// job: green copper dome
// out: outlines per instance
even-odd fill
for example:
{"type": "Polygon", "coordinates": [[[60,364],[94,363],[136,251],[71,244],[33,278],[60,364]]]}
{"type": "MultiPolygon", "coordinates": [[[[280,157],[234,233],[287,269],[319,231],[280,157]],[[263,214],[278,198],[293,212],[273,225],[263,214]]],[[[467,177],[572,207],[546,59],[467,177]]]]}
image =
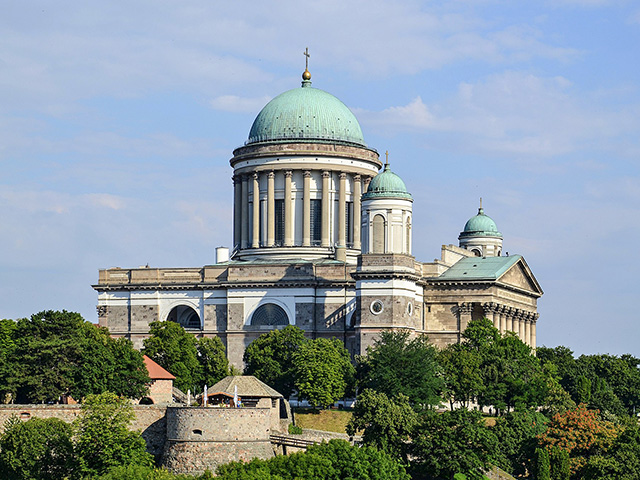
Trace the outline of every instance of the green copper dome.
{"type": "Polygon", "coordinates": [[[384,170],[372,179],[365,194],[362,196],[362,200],[377,198],[403,198],[412,200],[412,195],[408,192],[405,184],[401,178],[390,170],[389,163],[385,164],[384,170]]]}
{"type": "Polygon", "coordinates": [[[469,219],[466,223],[463,231],[460,235],[460,237],[478,236],[485,236],[502,237],[501,233],[498,231],[496,223],[488,216],[484,212],[483,208],[480,207],[477,215],[469,219]]]}
{"type": "Polygon", "coordinates": [[[312,88],[310,80],[304,80],[301,88],[292,89],[281,94],[272,100],[263,108],[254,121],[246,144],[270,142],[303,141],[307,142],[355,144],[359,146],[366,146],[359,123],[347,106],[334,96],[320,89],[312,88]]]}

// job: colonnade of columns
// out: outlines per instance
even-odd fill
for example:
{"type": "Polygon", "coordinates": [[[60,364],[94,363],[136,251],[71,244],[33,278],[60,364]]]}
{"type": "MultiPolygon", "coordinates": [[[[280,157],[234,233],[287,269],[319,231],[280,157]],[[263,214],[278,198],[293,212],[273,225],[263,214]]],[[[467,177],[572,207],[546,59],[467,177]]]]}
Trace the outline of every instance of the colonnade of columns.
{"type": "MultiPolygon", "coordinates": [[[[539,314],[537,313],[500,304],[493,302],[481,303],[485,317],[492,321],[494,326],[503,334],[507,331],[513,331],[525,343],[534,349],[536,348],[536,324],[539,314]]],[[[461,319],[461,324],[460,329],[463,331],[471,318],[473,307],[473,303],[461,303],[458,307],[461,319]]]]}
{"type": "MultiPolygon", "coordinates": [[[[332,195],[332,172],[328,170],[321,170],[322,185],[321,189],[321,234],[319,239],[312,238],[311,225],[311,203],[312,197],[311,182],[312,170],[303,170],[302,201],[302,232],[297,243],[294,218],[294,191],[292,187],[293,170],[269,170],[267,171],[234,175],[234,245],[236,249],[283,246],[287,247],[298,246],[308,247],[317,246],[318,240],[321,247],[331,247],[335,244],[338,248],[346,248],[348,231],[346,212],[348,190],[346,185],[350,182],[353,203],[352,240],[350,247],[357,250],[361,250],[361,197],[372,177],[343,172],[339,173],[337,185],[338,211],[338,226],[337,237],[332,231],[331,224],[333,220],[332,209],[334,202],[332,195]],[[284,178],[284,195],[278,195],[284,202],[284,237],[281,244],[276,242],[276,201],[275,178],[281,174],[284,178]],[[266,238],[262,238],[261,233],[260,183],[261,177],[267,179],[266,198],[266,238]]],[[[317,199],[317,193],[313,191],[313,198],[317,199]]]]}

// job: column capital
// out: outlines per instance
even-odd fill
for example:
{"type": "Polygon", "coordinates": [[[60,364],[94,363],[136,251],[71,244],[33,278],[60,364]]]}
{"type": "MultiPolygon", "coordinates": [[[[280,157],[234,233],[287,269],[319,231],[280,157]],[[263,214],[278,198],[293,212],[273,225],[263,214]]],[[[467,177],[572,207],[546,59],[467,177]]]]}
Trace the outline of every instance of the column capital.
{"type": "Polygon", "coordinates": [[[353,177],[356,182],[359,182],[361,180],[362,176],[359,174],[355,174],[354,177],[353,177]]]}
{"type": "Polygon", "coordinates": [[[267,175],[269,179],[273,179],[275,177],[275,173],[274,170],[270,170],[272,171],[269,171],[267,175]]]}
{"type": "Polygon", "coordinates": [[[485,313],[485,314],[490,313],[496,313],[498,309],[498,304],[494,302],[488,302],[482,304],[483,309],[485,313]]]}
{"type": "Polygon", "coordinates": [[[303,174],[304,178],[310,178],[311,176],[311,171],[309,170],[304,170],[303,174]]]}
{"type": "Polygon", "coordinates": [[[345,172],[341,172],[339,175],[339,177],[342,181],[342,179],[346,179],[347,178],[347,174],[345,172]]]}
{"type": "Polygon", "coordinates": [[[251,174],[251,178],[254,180],[258,180],[259,176],[260,175],[256,172],[254,172],[251,174]]]}
{"type": "Polygon", "coordinates": [[[473,307],[473,303],[468,302],[458,303],[458,309],[461,314],[471,314],[473,307]]]}
{"type": "Polygon", "coordinates": [[[284,174],[285,178],[291,178],[292,176],[292,170],[285,170],[284,174]]]}
{"type": "Polygon", "coordinates": [[[324,178],[328,178],[332,175],[331,174],[329,171],[325,170],[324,170],[322,172],[322,177],[324,178]]]}

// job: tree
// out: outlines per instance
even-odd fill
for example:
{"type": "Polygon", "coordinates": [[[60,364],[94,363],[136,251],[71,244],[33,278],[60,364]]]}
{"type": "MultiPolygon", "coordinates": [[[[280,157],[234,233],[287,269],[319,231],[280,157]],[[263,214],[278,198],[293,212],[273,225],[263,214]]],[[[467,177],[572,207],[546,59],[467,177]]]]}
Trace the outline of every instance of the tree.
{"type": "Polygon", "coordinates": [[[75,466],[73,448],[71,439],[72,433],[70,425],[56,418],[43,419],[33,418],[23,422],[14,417],[5,424],[5,429],[0,438],[0,478],[16,480],[56,480],[68,477],[73,471],[75,466]]]}
{"type": "Polygon", "coordinates": [[[12,346],[6,354],[5,361],[0,368],[7,376],[0,380],[0,393],[11,393],[18,403],[56,402],[62,394],[69,394],[79,399],[89,394],[111,391],[128,397],[139,398],[146,393],[149,379],[141,354],[134,349],[130,341],[123,339],[112,339],[105,328],[95,326],[85,321],[78,313],[64,311],[44,311],[19,320],[10,330],[10,338],[0,334],[12,346]]]}
{"type": "Polygon", "coordinates": [[[328,339],[320,338],[310,341],[304,342],[293,355],[293,361],[295,380],[295,386],[301,399],[307,399],[311,405],[324,407],[332,404],[344,396],[349,384],[353,382],[355,371],[348,352],[341,341],[335,338],[328,339]]]}
{"type": "Polygon", "coordinates": [[[444,396],[449,401],[451,409],[455,408],[453,403],[458,402],[464,408],[468,408],[471,402],[481,393],[483,387],[482,368],[482,359],[478,351],[467,348],[461,344],[450,344],[439,353],[438,360],[444,372],[444,396]]]}
{"type": "Polygon", "coordinates": [[[550,459],[548,450],[541,448],[536,448],[535,451],[534,463],[533,476],[535,480],[551,480],[550,459]]]}
{"type": "Polygon", "coordinates": [[[620,428],[612,423],[599,418],[599,412],[587,409],[586,405],[581,404],[574,409],[554,415],[550,421],[547,430],[537,437],[539,446],[547,448],[552,459],[552,470],[553,468],[554,449],[561,449],[568,453],[571,472],[578,478],[583,478],[580,473],[590,457],[606,452],[620,432],[620,428]]]}
{"type": "Polygon", "coordinates": [[[363,431],[363,443],[376,448],[408,464],[408,450],[410,438],[418,424],[418,415],[412,408],[407,397],[401,394],[391,400],[385,394],[366,388],[358,397],[355,405],[353,414],[346,427],[348,435],[355,435],[357,431],[363,431]]]}
{"type": "Polygon", "coordinates": [[[211,386],[229,375],[229,363],[226,354],[224,345],[219,337],[204,337],[196,340],[197,357],[202,371],[202,378],[201,382],[202,386],[206,385],[211,386]]]}
{"type": "Polygon", "coordinates": [[[424,415],[413,439],[414,468],[418,474],[425,475],[429,478],[439,478],[443,479],[452,478],[455,473],[462,473],[472,480],[479,480],[483,478],[483,473],[489,469],[491,464],[496,462],[497,438],[490,428],[485,426],[482,415],[476,411],[469,411],[465,409],[458,409],[453,411],[446,411],[442,413],[429,412],[424,415]]]}
{"type": "Polygon", "coordinates": [[[252,375],[269,385],[288,399],[294,390],[294,376],[293,355],[306,341],[303,330],[294,326],[288,326],[280,330],[274,330],[257,338],[246,349],[244,355],[245,368],[244,373],[248,375],[252,375]]]}
{"type": "Polygon", "coordinates": [[[174,383],[177,388],[186,392],[188,390],[197,391],[202,382],[202,368],[198,359],[198,354],[195,337],[189,333],[178,323],[170,321],[152,322],[150,326],[150,336],[143,341],[143,353],[149,357],[176,377],[174,383]]]}
{"type": "Polygon", "coordinates": [[[135,465],[150,466],[154,463],[152,456],[146,452],[146,444],[139,432],[128,431],[128,427],[134,417],[133,410],[130,401],[111,393],[105,393],[98,395],[89,395],[82,404],[81,416],[75,421],[76,435],[76,445],[75,449],[80,465],[81,473],[87,476],[98,475],[105,473],[112,467],[127,465],[135,465]]]}
{"type": "Polygon", "coordinates": [[[356,479],[369,480],[409,480],[410,478],[400,464],[384,453],[370,447],[360,447],[352,446],[343,440],[332,440],[327,443],[312,445],[304,452],[295,453],[287,456],[277,456],[269,460],[263,460],[255,459],[248,463],[240,462],[234,462],[218,467],[216,480],[281,480],[285,479],[330,480],[356,479]]]}
{"type": "Polygon", "coordinates": [[[385,394],[389,397],[394,397],[400,394],[407,396],[413,405],[430,406],[440,404],[440,395],[444,388],[444,384],[437,360],[438,353],[435,347],[428,342],[428,338],[423,335],[412,338],[407,330],[401,331],[383,331],[372,347],[367,348],[367,353],[357,359],[358,365],[358,385],[360,389],[368,388],[385,394]]]}
{"type": "Polygon", "coordinates": [[[8,402],[10,397],[15,395],[17,379],[17,366],[12,360],[15,356],[15,351],[14,332],[17,324],[11,320],[2,319],[0,322],[0,404],[8,402]]]}
{"type": "Polygon", "coordinates": [[[532,468],[529,460],[535,457],[535,452],[538,445],[536,437],[545,431],[548,420],[544,415],[533,410],[521,410],[510,412],[496,419],[496,423],[492,430],[498,440],[498,451],[505,462],[499,466],[517,476],[526,474],[527,470],[532,468]]]}

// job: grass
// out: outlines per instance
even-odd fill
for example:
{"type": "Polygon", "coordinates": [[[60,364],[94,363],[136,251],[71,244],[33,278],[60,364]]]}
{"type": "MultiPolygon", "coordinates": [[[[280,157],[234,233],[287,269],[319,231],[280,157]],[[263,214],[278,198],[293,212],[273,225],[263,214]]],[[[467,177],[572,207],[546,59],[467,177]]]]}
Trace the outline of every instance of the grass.
{"type": "Polygon", "coordinates": [[[352,415],[352,412],[348,410],[325,410],[303,409],[294,409],[296,425],[302,428],[321,430],[341,433],[345,433],[345,427],[352,415]]]}

